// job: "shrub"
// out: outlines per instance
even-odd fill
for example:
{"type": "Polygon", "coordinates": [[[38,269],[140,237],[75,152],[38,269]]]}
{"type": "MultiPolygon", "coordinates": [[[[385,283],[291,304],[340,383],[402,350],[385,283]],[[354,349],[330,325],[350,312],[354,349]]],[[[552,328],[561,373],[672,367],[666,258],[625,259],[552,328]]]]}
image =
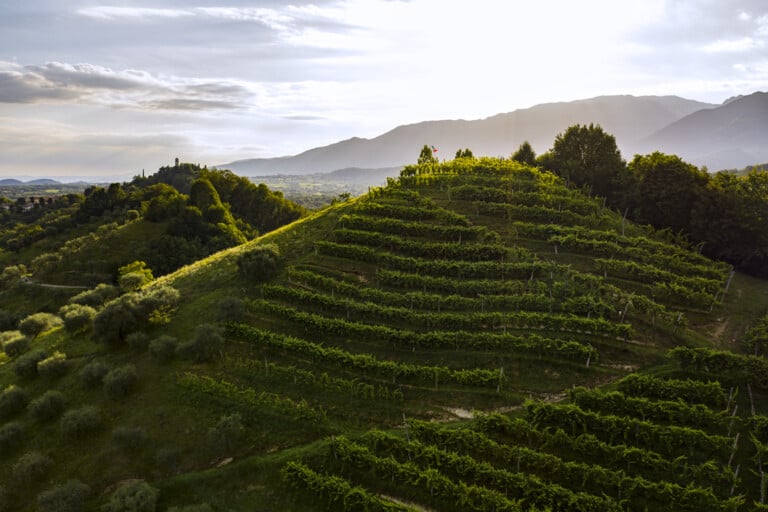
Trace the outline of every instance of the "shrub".
{"type": "Polygon", "coordinates": [[[268,280],[276,274],[280,267],[281,259],[279,248],[276,244],[266,244],[256,246],[246,252],[242,253],[237,260],[238,271],[247,279],[257,282],[263,282],[268,280]]]}
{"type": "Polygon", "coordinates": [[[65,399],[63,394],[56,390],[48,390],[42,395],[31,402],[28,407],[32,415],[37,421],[44,422],[52,420],[59,416],[63,412],[65,405],[65,399]]]}
{"type": "Polygon", "coordinates": [[[201,504],[197,504],[184,506],[175,506],[168,508],[167,512],[213,512],[213,508],[206,503],[201,504]]]}
{"type": "Polygon", "coordinates": [[[53,328],[62,325],[62,320],[57,316],[50,313],[34,313],[21,321],[19,325],[19,331],[26,336],[36,337],[40,334],[53,328]]]}
{"type": "Polygon", "coordinates": [[[76,479],[71,479],[66,482],[41,493],[37,497],[38,512],[79,512],[85,509],[85,502],[91,491],[89,486],[76,479]]]}
{"type": "Polygon", "coordinates": [[[167,321],[170,313],[177,303],[180,296],[178,290],[168,286],[156,286],[140,291],[127,293],[116,300],[109,303],[95,315],[93,323],[93,334],[97,340],[112,344],[121,344],[129,334],[140,330],[151,323],[167,321]]]}
{"type": "Polygon", "coordinates": [[[108,502],[101,508],[105,512],[155,512],[156,509],[159,492],[156,488],[152,487],[146,482],[142,480],[127,485],[116,490],[111,496],[108,502]]]}
{"type": "Polygon", "coordinates": [[[21,424],[17,422],[10,422],[0,426],[0,455],[6,455],[12,451],[20,445],[23,435],[23,429],[21,424]]]}
{"type": "Polygon", "coordinates": [[[208,440],[209,446],[215,454],[222,455],[229,453],[237,447],[245,431],[240,414],[235,413],[230,415],[222,416],[214,427],[208,430],[208,440]]]}
{"type": "Polygon", "coordinates": [[[77,409],[72,409],[65,412],[60,421],[60,430],[63,435],[68,438],[81,438],[92,432],[98,430],[102,424],[101,414],[97,408],[93,406],[84,406],[77,409]]]}
{"type": "Polygon", "coordinates": [[[11,417],[18,413],[26,407],[28,400],[28,394],[24,389],[15,385],[7,386],[0,395],[0,419],[6,419],[11,417]]]}
{"type": "Polygon", "coordinates": [[[87,305],[75,304],[68,304],[59,309],[59,313],[63,320],[65,329],[71,333],[75,333],[84,331],[91,327],[96,311],[93,307],[87,305]]]}
{"type": "Polygon", "coordinates": [[[184,343],[178,347],[177,352],[181,357],[194,360],[196,362],[203,362],[212,360],[220,352],[224,339],[218,327],[211,324],[203,324],[196,327],[194,337],[189,341],[184,343]]]}
{"type": "Polygon", "coordinates": [[[121,290],[125,292],[133,291],[137,290],[154,279],[152,272],[143,261],[135,261],[127,265],[123,266],[118,269],[118,284],[121,290]]]}
{"type": "Polygon", "coordinates": [[[0,334],[0,343],[2,346],[5,353],[10,357],[15,357],[29,350],[30,342],[28,338],[23,335],[17,330],[15,331],[6,331],[0,334]]]}
{"type": "Polygon", "coordinates": [[[49,470],[53,463],[51,458],[37,451],[30,451],[21,456],[13,466],[12,471],[14,477],[25,482],[32,482],[41,479],[49,470]]]}
{"type": "Polygon", "coordinates": [[[149,342],[149,337],[146,333],[142,332],[134,332],[126,337],[126,342],[129,347],[138,352],[143,352],[147,350],[149,342]]]}
{"type": "Polygon", "coordinates": [[[112,436],[114,443],[127,452],[135,452],[140,450],[146,445],[147,439],[147,434],[145,429],[141,427],[119,426],[113,430],[112,436]]]}
{"type": "Polygon", "coordinates": [[[69,368],[69,362],[66,357],[66,354],[56,351],[54,354],[38,362],[37,367],[37,371],[42,377],[53,378],[59,377],[66,373],[69,368]]]}
{"type": "Polygon", "coordinates": [[[166,472],[173,473],[178,469],[181,458],[181,450],[175,447],[167,446],[159,449],[156,454],[156,461],[159,467],[166,472]]]}
{"type": "Polygon", "coordinates": [[[107,396],[114,400],[119,400],[127,396],[135,390],[138,383],[138,379],[135,366],[130,363],[112,370],[104,376],[103,383],[104,390],[107,396]]]}
{"type": "Polygon", "coordinates": [[[149,353],[153,358],[162,363],[166,363],[172,360],[175,355],[178,343],[176,338],[168,335],[163,335],[152,340],[149,344],[149,353]]]}
{"type": "Polygon", "coordinates": [[[95,360],[85,365],[80,372],[80,377],[82,382],[85,387],[90,388],[102,385],[104,378],[111,368],[105,361],[95,360]]]}
{"type": "Polygon", "coordinates": [[[23,336],[21,336],[8,341],[3,344],[3,349],[6,354],[10,357],[15,357],[24,353],[28,351],[30,347],[30,342],[28,338],[23,336]]]}
{"type": "Polygon", "coordinates": [[[118,297],[119,296],[119,292],[118,288],[112,285],[102,283],[98,285],[93,289],[82,292],[69,299],[69,304],[78,304],[95,308],[99,308],[105,303],[118,297]]]}
{"type": "Polygon", "coordinates": [[[43,350],[36,350],[23,354],[17,358],[14,364],[14,370],[20,378],[35,378],[38,374],[38,363],[48,357],[48,354],[43,350]]]}
{"type": "Polygon", "coordinates": [[[237,297],[233,297],[229,296],[221,300],[219,306],[219,311],[217,316],[217,320],[223,322],[241,320],[246,313],[245,301],[237,297]]]}

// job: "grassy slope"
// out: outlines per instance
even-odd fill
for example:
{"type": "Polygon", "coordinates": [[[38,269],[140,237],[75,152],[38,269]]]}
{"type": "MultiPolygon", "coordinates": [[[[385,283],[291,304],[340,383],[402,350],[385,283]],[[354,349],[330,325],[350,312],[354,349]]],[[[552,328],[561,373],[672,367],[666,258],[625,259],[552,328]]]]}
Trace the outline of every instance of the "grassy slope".
{"type": "MultiPolygon", "coordinates": [[[[352,352],[374,353],[378,358],[455,367],[497,367],[502,360],[509,383],[503,392],[410,382],[403,383],[404,401],[372,401],[323,389],[274,379],[237,363],[267,361],[388,387],[387,381],[277,351],[260,350],[231,338],[220,361],[201,365],[178,360],[164,366],[127,348],[110,351],[83,335],[72,338],[57,330],[42,336],[32,343],[49,351],[62,350],[73,362],[68,374],[56,380],[18,380],[8,360],[0,368],[0,385],[18,383],[34,398],[50,387],[63,391],[69,405],[92,404],[102,409],[104,428],[81,441],[63,440],[56,421],[39,426],[26,411],[12,419],[23,423],[25,434],[22,446],[2,456],[3,467],[10,468],[22,453],[34,449],[50,455],[55,464],[42,480],[21,486],[7,469],[0,478],[21,510],[33,510],[29,504],[38,492],[71,476],[90,483],[95,492],[94,505],[102,501],[101,493],[123,479],[144,478],[160,488],[164,506],[207,501],[217,509],[256,510],[323,510],[324,504],[285,490],[277,471],[288,459],[310,459],[325,451],[323,439],[332,434],[354,434],[373,428],[401,425],[403,416],[450,420],[463,410],[477,408],[491,410],[520,404],[527,395],[550,397],[576,384],[596,385],[613,381],[631,369],[652,368],[662,362],[665,349],[682,341],[738,349],[735,339],[768,308],[764,282],[738,274],[734,280],[727,300],[710,315],[705,311],[688,311],[691,333],[654,328],[636,317],[637,343],[628,345],[619,340],[591,339],[601,355],[587,370],[582,363],[504,353],[397,350],[365,339],[345,340],[310,332],[292,322],[274,318],[255,307],[261,297],[260,287],[247,283],[237,276],[236,258],[255,244],[278,243],[288,266],[331,270],[341,277],[352,277],[374,287],[375,265],[315,253],[314,241],[331,239],[340,217],[368,199],[363,197],[330,208],[240,247],[221,252],[157,281],[175,286],[182,292],[182,303],[169,325],[155,327],[149,335],[169,334],[186,341],[199,323],[216,321],[221,299],[234,296],[253,301],[245,320],[251,325],[340,346],[352,352]],[[325,411],[325,420],[313,422],[274,407],[251,407],[239,402],[195,393],[178,384],[185,372],[212,377],[298,401],[305,398],[313,409],[325,411]],[[135,365],[141,381],[139,391],[120,402],[107,399],[101,389],[84,390],[78,377],[79,369],[96,358],[117,366],[129,362],[135,365]],[[221,415],[235,411],[241,413],[248,430],[237,450],[225,453],[207,448],[207,433],[221,415]],[[117,447],[110,436],[117,426],[142,426],[149,441],[129,452],[117,447]],[[217,467],[231,455],[234,462],[217,467]]],[[[527,246],[540,257],[590,269],[588,256],[560,251],[556,257],[545,244],[515,239],[506,221],[496,216],[476,214],[469,201],[449,200],[440,187],[426,187],[419,192],[434,199],[434,204],[467,216],[472,223],[498,232],[506,244],[527,246]]],[[[273,282],[291,286],[284,271],[273,282]]]]}

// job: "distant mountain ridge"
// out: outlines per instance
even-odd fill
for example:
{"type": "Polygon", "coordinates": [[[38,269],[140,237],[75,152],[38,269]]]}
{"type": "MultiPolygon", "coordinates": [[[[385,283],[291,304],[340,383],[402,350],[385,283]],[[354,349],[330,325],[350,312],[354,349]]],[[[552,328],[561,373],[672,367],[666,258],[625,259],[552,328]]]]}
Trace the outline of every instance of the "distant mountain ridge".
{"type": "Polygon", "coordinates": [[[395,167],[414,162],[423,144],[431,144],[438,148],[438,157],[451,158],[457,149],[469,147],[475,155],[507,156],[514,152],[523,141],[528,140],[539,154],[550,148],[555,137],[570,125],[596,123],[615,136],[622,152],[630,157],[640,140],[692,113],[718,106],[673,96],[626,96],[605,96],[568,102],[542,104],[477,120],[453,120],[427,121],[398,127],[372,139],[352,138],[326,146],[314,148],[294,156],[241,160],[222,165],[237,172],[254,175],[275,174],[309,174],[353,167],[366,168],[395,167]]]}

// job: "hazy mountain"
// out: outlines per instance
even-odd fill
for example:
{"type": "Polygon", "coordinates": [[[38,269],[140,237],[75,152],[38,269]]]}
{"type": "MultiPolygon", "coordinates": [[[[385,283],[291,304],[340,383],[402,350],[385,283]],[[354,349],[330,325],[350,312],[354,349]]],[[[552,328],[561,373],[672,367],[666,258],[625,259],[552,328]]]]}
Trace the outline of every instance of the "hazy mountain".
{"type": "Polygon", "coordinates": [[[3,179],[1,180],[0,181],[0,186],[13,186],[25,184],[21,181],[16,179],[3,179]]]}
{"type": "Polygon", "coordinates": [[[756,92],[750,95],[731,98],[716,108],[702,110],[692,113],[657,131],[642,141],[641,147],[646,151],[658,150],[679,155],[684,159],[698,165],[706,165],[712,170],[727,168],[739,168],[768,160],[768,92],[756,92]]]}
{"type": "Polygon", "coordinates": [[[36,179],[30,181],[25,184],[30,185],[59,185],[62,183],[61,182],[51,179],[36,179]]]}
{"type": "Polygon", "coordinates": [[[615,135],[622,150],[631,156],[637,141],[693,112],[716,106],[672,96],[603,96],[590,99],[567,102],[543,104],[478,120],[452,120],[430,121],[401,126],[372,139],[353,138],[322,147],[311,149],[295,156],[235,161],[221,166],[242,173],[257,175],[278,174],[309,174],[353,167],[368,168],[395,167],[415,162],[424,143],[438,147],[438,158],[452,158],[457,149],[469,147],[475,155],[508,156],[527,139],[538,153],[550,148],[556,135],[575,123],[598,123],[607,131],[615,135]]]}

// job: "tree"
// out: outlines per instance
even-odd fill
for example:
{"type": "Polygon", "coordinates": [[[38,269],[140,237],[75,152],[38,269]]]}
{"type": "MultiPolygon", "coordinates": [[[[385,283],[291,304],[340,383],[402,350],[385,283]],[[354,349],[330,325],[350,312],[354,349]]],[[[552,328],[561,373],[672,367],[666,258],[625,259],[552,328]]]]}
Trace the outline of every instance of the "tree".
{"type": "Polygon", "coordinates": [[[281,262],[281,257],[279,247],[275,244],[266,244],[256,246],[238,256],[237,265],[240,273],[247,279],[257,282],[264,282],[270,279],[278,272],[281,262]]]}
{"type": "Polygon", "coordinates": [[[463,150],[460,149],[456,151],[455,159],[459,159],[464,158],[471,159],[475,158],[472,152],[469,148],[467,148],[463,150]]]}
{"type": "Polygon", "coordinates": [[[422,149],[419,156],[418,161],[417,161],[419,165],[424,164],[436,163],[437,159],[434,155],[435,149],[425,144],[422,149]]]}
{"type": "Polygon", "coordinates": [[[557,135],[552,148],[548,155],[542,160],[547,168],[579,187],[589,187],[595,195],[612,198],[612,191],[614,184],[626,170],[626,165],[617,147],[614,136],[607,133],[598,125],[590,124],[589,126],[575,125],[570,127],[563,133],[557,135]]]}
{"type": "Polygon", "coordinates": [[[655,152],[649,155],[637,155],[628,166],[629,171],[636,177],[638,183],[636,212],[635,217],[638,221],[650,224],[657,228],[668,228],[675,232],[691,233],[692,220],[698,216],[696,210],[704,205],[709,176],[691,164],[685,162],[677,156],[655,152]]]}
{"type": "Polygon", "coordinates": [[[19,327],[19,331],[26,336],[36,337],[41,333],[62,325],[62,320],[57,316],[50,313],[37,313],[30,315],[20,322],[19,327]]]}
{"type": "Polygon", "coordinates": [[[118,269],[118,282],[120,289],[124,292],[137,290],[154,279],[152,272],[144,261],[134,261],[131,263],[123,266],[118,269]]]}
{"type": "Polygon", "coordinates": [[[524,141],[519,147],[517,151],[512,155],[511,159],[520,163],[531,166],[536,166],[536,155],[531,145],[528,141],[524,141]]]}

